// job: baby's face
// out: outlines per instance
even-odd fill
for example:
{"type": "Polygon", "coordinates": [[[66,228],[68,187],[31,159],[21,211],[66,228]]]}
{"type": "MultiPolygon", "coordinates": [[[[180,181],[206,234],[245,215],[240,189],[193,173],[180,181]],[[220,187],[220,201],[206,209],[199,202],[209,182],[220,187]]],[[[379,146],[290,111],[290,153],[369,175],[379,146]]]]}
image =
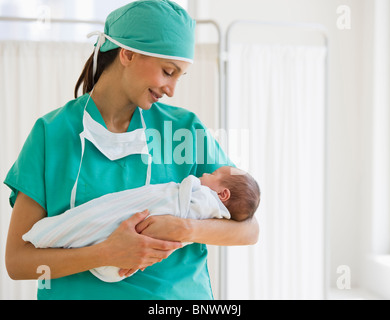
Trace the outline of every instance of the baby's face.
{"type": "Polygon", "coordinates": [[[202,185],[208,187],[218,193],[222,187],[221,182],[221,178],[227,175],[230,175],[231,169],[231,167],[221,167],[215,171],[211,174],[209,174],[205,173],[200,179],[202,185]]]}

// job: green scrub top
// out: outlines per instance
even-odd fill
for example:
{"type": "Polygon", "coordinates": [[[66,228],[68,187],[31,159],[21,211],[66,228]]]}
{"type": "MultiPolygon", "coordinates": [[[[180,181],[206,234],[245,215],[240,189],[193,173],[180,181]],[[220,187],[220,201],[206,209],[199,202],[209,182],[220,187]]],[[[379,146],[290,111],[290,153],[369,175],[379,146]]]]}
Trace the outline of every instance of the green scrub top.
{"type": "MultiPolygon", "coordinates": [[[[81,156],[81,144],[79,135],[83,130],[82,122],[84,109],[88,98],[86,94],[37,120],[17,160],[9,172],[4,183],[11,188],[10,203],[13,208],[18,191],[22,192],[40,204],[46,211],[49,217],[61,214],[70,208],[70,195],[78,173],[81,156]]],[[[52,279],[50,289],[38,289],[38,300],[55,299],[105,299],[160,300],[208,300],[213,298],[207,266],[207,247],[202,244],[192,244],[176,251],[168,258],[118,283],[106,283],[93,276],[89,271],[57,279],[52,279]]],[[[222,166],[233,165],[196,115],[184,109],[157,103],[149,111],[143,111],[150,154],[153,158],[151,184],[174,182],[180,182],[190,174],[199,177],[204,173],[210,173],[222,166]]],[[[76,206],[106,194],[139,187],[145,184],[147,172],[147,160],[143,159],[144,155],[132,155],[112,162],[87,140],[77,188],[76,206]]],[[[91,98],[87,110],[94,120],[105,126],[104,120],[91,98]]],[[[136,109],[128,130],[131,131],[142,127],[140,111],[136,109]]]]}

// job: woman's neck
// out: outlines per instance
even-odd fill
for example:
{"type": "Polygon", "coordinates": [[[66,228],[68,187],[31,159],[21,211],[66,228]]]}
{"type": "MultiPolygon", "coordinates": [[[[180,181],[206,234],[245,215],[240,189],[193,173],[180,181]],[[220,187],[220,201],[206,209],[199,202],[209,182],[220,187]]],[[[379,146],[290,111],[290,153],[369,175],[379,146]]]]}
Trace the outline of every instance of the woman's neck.
{"type": "Polygon", "coordinates": [[[103,118],[108,130],[115,133],[120,133],[127,132],[129,126],[136,107],[135,105],[131,104],[121,90],[117,79],[114,79],[109,75],[113,73],[103,73],[95,86],[92,97],[103,118]]]}

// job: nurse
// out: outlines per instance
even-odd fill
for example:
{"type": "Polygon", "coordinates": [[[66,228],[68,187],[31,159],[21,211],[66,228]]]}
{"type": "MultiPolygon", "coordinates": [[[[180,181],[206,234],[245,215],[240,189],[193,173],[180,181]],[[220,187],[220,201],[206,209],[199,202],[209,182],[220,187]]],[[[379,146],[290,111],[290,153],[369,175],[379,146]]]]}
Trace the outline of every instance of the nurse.
{"type": "Polygon", "coordinates": [[[195,23],[181,7],[169,0],[138,0],[118,9],[108,16],[103,33],[94,33],[98,38],[94,52],[87,62],[76,86],[76,98],[60,108],[37,120],[17,160],[7,175],[5,182],[11,189],[10,202],[13,209],[6,249],[6,266],[11,278],[17,280],[37,279],[42,275],[39,270],[50,270],[50,286],[39,285],[38,299],[213,299],[207,267],[207,244],[227,246],[232,245],[249,245],[258,241],[258,225],[255,219],[243,222],[224,220],[190,220],[168,216],[147,218],[147,211],[135,215],[124,223],[105,241],[94,246],[76,249],[38,249],[22,240],[22,236],[40,219],[61,214],[70,208],[106,194],[139,187],[149,183],[180,182],[190,174],[200,177],[205,173],[211,173],[222,166],[232,165],[215,140],[206,133],[199,138],[198,132],[206,129],[199,119],[191,112],[157,102],[163,95],[173,96],[176,84],[192,62],[194,54],[194,33],[195,23]],[[121,268],[121,275],[129,275],[137,269],[145,269],[119,283],[112,284],[101,281],[87,271],[102,266],[116,266],[121,268]],[[183,139],[171,139],[175,132],[189,132],[183,137],[186,145],[185,152],[191,151],[183,161],[171,154],[183,144],[183,139]],[[181,242],[195,242],[183,248],[181,242]],[[84,94],[77,98],[80,86],[84,94]]]}

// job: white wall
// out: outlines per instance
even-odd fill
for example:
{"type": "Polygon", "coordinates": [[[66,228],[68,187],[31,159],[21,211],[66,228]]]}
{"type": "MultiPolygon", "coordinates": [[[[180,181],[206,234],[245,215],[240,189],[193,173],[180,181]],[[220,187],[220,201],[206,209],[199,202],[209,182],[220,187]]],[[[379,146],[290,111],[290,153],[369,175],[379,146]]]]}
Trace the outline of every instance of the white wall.
{"type": "Polygon", "coordinates": [[[338,276],[337,267],[345,264],[351,268],[352,287],[357,288],[360,284],[362,254],[364,245],[368,240],[365,230],[370,219],[371,205],[370,186],[371,182],[372,94],[372,63],[373,53],[372,49],[374,1],[369,0],[229,0],[196,0],[197,4],[196,19],[212,19],[218,22],[224,30],[233,21],[239,19],[255,19],[267,21],[280,21],[320,23],[328,29],[330,41],[330,85],[328,139],[328,211],[330,219],[330,281],[329,285],[335,287],[338,276]],[[351,29],[342,30],[338,28],[337,23],[339,16],[336,11],[340,5],[347,5],[351,10],[351,29]]]}

